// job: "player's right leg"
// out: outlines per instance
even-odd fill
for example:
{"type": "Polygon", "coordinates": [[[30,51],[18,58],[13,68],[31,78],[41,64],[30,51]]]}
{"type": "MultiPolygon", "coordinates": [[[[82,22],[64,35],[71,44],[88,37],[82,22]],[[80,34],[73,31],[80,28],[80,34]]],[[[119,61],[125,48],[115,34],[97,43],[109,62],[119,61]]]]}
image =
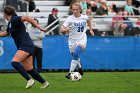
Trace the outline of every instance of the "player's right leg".
{"type": "Polygon", "coordinates": [[[68,79],[70,79],[71,71],[72,73],[75,69],[78,63],[78,61],[76,60],[72,60],[71,63],[69,72],[65,77],[68,79]]]}
{"type": "Polygon", "coordinates": [[[26,57],[30,54],[26,52],[21,50],[18,50],[13,58],[11,63],[14,68],[28,81],[26,82],[30,82],[31,84],[29,85],[33,85],[34,81],[30,78],[27,72],[24,67],[19,63],[27,58],[26,57]]]}
{"type": "MultiPolygon", "coordinates": [[[[76,64],[76,63],[72,61],[71,60],[70,68],[68,74],[64,76],[68,79],[70,79],[71,72],[74,71],[72,70],[76,68],[74,68],[76,64]],[[75,64],[74,65],[74,63],[75,63],[75,64]]],[[[72,54],[72,58],[73,56],[73,54],[76,47],[75,45],[69,45],[69,49],[71,54],[72,54]]]]}
{"type": "Polygon", "coordinates": [[[32,77],[33,78],[42,84],[41,88],[47,88],[49,86],[49,82],[48,82],[41,77],[41,75],[39,75],[39,74],[33,67],[32,62],[33,64],[33,60],[32,56],[29,56],[29,57],[25,59],[22,63],[23,63],[24,67],[26,70],[32,77]]]}
{"type": "Polygon", "coordinates": [[[79,45],[78,47],[77,45],[73,53],[73,54],[72,58],[73,56],[71,63],[70,69],[69,72],[65,77],[69,79],[70,79],[70,73],[74,71],[77,66],[80,54],[82,53],[83,49],[83,47],[79,45]]]}

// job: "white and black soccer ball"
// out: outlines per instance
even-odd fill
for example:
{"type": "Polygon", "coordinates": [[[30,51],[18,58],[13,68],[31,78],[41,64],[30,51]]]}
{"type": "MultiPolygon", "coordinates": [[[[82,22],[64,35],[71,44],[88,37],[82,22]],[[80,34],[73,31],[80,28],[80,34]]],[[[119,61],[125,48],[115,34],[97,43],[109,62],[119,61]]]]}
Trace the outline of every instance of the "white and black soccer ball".
{"type": "Polygon", "coordinates": [[[78,72],[72,72],[70,76],[70,79],[73,81],[80,81],[82,77],[80,73],[78,72]]]}

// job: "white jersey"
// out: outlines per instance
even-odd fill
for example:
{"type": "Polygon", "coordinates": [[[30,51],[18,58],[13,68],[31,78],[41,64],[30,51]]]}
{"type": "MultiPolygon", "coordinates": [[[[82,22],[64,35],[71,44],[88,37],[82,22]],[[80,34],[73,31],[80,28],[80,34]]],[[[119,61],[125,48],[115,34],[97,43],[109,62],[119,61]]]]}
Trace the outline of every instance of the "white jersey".
{"type": "Polygon", "coordinates": [[[69,32],[69,39],[68,40],[69,46],[71,46],[75,45],[75,46],[79,44],[81,44],[85,46],[86,46],[87,40],[86,30],[88,17],[87,15],[84,15],[80,14],[82,15],[78,18],[77,18],[73,15],[69,16],[66,20],[63,25],[64,27],[68,27],[71,28],[69,32]]]}

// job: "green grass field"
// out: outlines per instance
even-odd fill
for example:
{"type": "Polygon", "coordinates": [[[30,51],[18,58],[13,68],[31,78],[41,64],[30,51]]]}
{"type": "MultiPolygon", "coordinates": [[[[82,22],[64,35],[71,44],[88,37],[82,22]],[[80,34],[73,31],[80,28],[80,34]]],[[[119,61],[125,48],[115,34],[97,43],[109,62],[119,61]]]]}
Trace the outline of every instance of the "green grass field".
{"type": "Polygon", "coordinates": [[[64,77],[66,73],[62,72],[59,72],[55,73],[42,73],[40,74],[50,82],[50,86],[48,88],[44,89],[40,89],[40,83],[37,82],[37,80],[35,84],[32,88],[28,89],[25,89],[26,82],[20,75],[15,73],[5,74],[0,74],[0,93],[140,93],[140,72],[85,72],[83,78],[82,76],[82,80],[78,82],[73,82],[69,80],[68,80],[64,77]]]}

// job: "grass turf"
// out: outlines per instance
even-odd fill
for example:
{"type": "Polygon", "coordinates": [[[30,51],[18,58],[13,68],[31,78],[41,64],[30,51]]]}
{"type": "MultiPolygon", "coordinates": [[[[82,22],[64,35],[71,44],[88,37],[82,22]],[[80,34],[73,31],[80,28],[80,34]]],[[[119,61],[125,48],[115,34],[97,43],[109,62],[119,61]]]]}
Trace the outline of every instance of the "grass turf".
{"type": "Polygon", "coordinates": [[[82,78],[82,80],[78,82],[73,82],[69,80],[64,77],[66,73],[59,72],[57,73],[41,73],[42,76],[50,82],[50,86],[46,89],[40,89],[41,84],[36,81],[35,85],[31,88],[29,89],[25,89],[26,82],[20,75],[15,73],[9,74],[0,74],[0,93],[140,93],[140,72],[86,72],[82,78]]]}

